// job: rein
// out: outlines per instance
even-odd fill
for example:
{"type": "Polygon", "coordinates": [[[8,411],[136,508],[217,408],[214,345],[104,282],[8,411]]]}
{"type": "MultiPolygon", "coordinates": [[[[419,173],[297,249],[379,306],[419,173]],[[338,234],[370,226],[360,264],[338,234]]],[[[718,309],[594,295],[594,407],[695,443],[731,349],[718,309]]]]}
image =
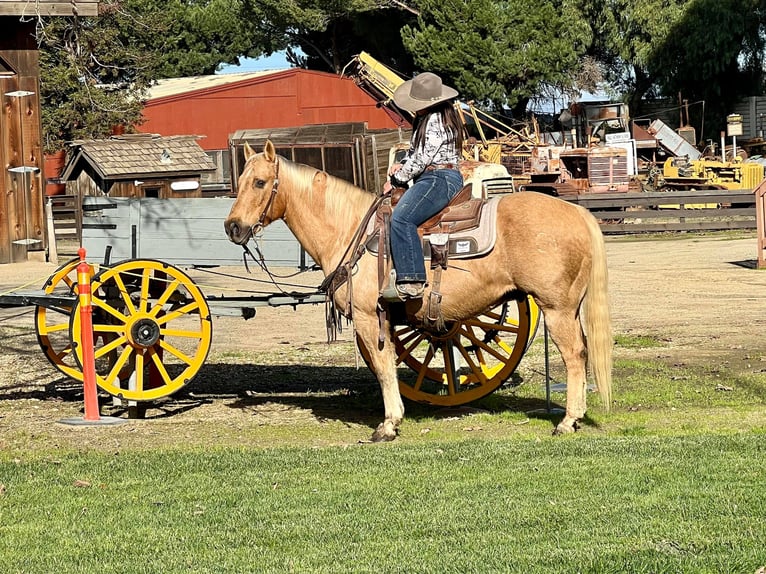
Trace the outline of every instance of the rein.
{"type": "Polygon", "coordinates": [[[337,267],[325,277],[318,290],[326,294],[326,316],[328,340],[336,340],[338,331],[342,329],[340,321],[340,313],[337,311],[334,294],[344,284],[348,282],[346,302],[346,316],[348,320],[352,320],[353,296],[352,272],[353,268],[364,253],[366,249],[363,243],[365,232],[371,219],[376,213],[380,205],[387,196],[378,196],[369,208],[348,245],[337,267]]]}
{"type": "Polygon", "coordinates": [[[295,274],[283,277],[275,275],[268,269],[263,254],[258,246],[256,239],[257,234],[263,229],[265,220],[268,215],[277,196],[279,184],[279,171],[280,163],[278,158],[275,159],[275,173],[271,192],[268,200],[257,222],[250,227],[248,239],[253,239],[255,244],[255,250],[259,257],[256,257],[248,247],[246,242],[241,245],[243,249],[243,262],[246,270],[250,274],[250,269],[248,265],[248,256],[266,273],[274,286],[283,294],[289,294],[274,280],[277,278],[286,278],[294,276],[295,274]]]}

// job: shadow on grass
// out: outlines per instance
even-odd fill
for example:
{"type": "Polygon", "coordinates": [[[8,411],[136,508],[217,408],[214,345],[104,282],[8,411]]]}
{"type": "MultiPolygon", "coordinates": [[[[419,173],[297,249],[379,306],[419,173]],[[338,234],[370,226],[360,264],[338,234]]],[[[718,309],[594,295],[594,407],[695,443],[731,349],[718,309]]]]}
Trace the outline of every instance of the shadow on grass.
{"type": "MultiPolygon", "coordinates": [[[[383,418],[383,403],[379,385],[373,374],[365,367],[356,368],[343,366],[269,365],[226,363],[206,363],[201,367],[194,380],[171,396],[132,406],[115,401],[101,392],[101,415],[127,418],[145,418],[149,420],[173,417],[219,400],[228,400],[227,406],[234,409],[257,409],[268,404],[276,404],[308,410],[319,420],[332,420],[375,427],[383,418]]],[[[425,404],[405,400],[406,417],[411,420],[456,417],[477,413],[524,413],[530,418],[549,420],[554,428],[563,416],[562,406],[554,400],[519,396],[510,391],[525,381],[515,372],[501,389],[473,403],[448,407],[425,404]]],[[[83,383],[62,377],[43,385],[25,383],[0,389],[0,401],[30,400],[83,403],[83,383]]],[[[595,425],[587,418],[582,424],[595,425]]]]}

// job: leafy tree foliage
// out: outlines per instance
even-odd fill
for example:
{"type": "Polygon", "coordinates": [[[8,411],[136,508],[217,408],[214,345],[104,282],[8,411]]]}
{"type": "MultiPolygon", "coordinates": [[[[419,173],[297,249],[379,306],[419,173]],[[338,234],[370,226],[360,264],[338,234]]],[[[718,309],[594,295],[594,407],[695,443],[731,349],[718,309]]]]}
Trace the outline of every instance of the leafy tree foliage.
{"type": "Polygon", "coordinates": [[[240,17],[240,2],[229,0],[102,0],[99,18],[52,18],[41,21],[38,34],[41,52],[41,88],[44,147],[49,152],[63,147],[66,141],[81,138],[106,137],[115,125],[131,126],[140,123],[141,97],[152,81],[167,77],[210,74],[223,62],[236,63],[242,55],[255,56],[284,47],[269,34],[263,34],[240,17]]]}
{"type": "Polygon", "coordinates": [[[290,61],[296,66],[339,74],[353,56],[362,51],[368,51],[377,59],[397,70],[411,72],[413,65],[412,58],[404,48],[399,37],[399,30],[415,18],[411,12],[402,8],[403,4],[384,0],[246,0],[249,20],[259,22],[276,35],[283,35],[286,43],[291,45],[288,54],[290,61]]]}
{"type": "Polygon", "coordinates": [[[741,96],[760,92],[763,87],[765,0],[100,0],[102,12],[99,18],[41,19],[42,107],[46,150],[55,149],[70,139],[107,136],[113,126],[138,124],[143,90],[158,78],[212,74],[222,63],[238,63],[241,57],[255,57],[286,49],[293,65],[339,73],[352,57],[364,49],[404,77],[426,69],[440,74],[463,95],[486,109],[511,107],[515,117],[522,117],[530,100],[547,92],[576,94],[583,87],[592,88],[601,71],[617,93],[624,93],[635,116],[645,96],[660,94],[706,100],[708,112],[721,118],[741,96]]]}
{"type": "Polygon", "coordinates": [[[760,0],[697,0],[685,4],[683,13],[673,24],[668,35],[651,53],[648,63],[650,73],[664,94],[682,93],[688,99],[705,101],[709,120],[721,126],[725,117],[742,97],[760,93],[763,88],[764,21],[765,14],[760,0]]]}
{"type": "Polygon", "coordinates": [[[576,81],[576,71],[590,41],[590,29],[566,1],[542,0],[419,0],[416,4],[420,13],[416,24],[403,28],[402,35],[404,45],[414,56],[416,64],[422,69],[440,73],[467,97],[494,108],[509,106],[516,117],[522,116],[530,99],[552,86],[562,89],[571,88],[576,81]]]}
{"type": "Polygon", "coordinates": [[[589,52],[604,66],[608,80],[620,92],[624,94],[633,115],[640,113],[645,96],[673,96],[680,94],[689,101],[705,101],[709,120],[720,120],[741,97],[762,91],[765,13],[763,0],[577,0],[580,9],[594,31],[594,41],[589,52]]]}

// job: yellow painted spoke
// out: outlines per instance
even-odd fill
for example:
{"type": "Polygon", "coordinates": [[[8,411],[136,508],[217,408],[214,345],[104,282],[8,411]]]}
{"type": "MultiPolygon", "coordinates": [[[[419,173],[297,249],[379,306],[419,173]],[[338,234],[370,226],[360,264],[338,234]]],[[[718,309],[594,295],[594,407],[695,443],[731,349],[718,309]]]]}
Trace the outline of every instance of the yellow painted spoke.
{"type": "Polygon", "coordinates": [[[148,267],[143,269],[141,281],[141,292],[140,296],[139,309],[141,312],[145,312],[147,308],[148,302],[149,293],[149,289],[151,278],[150,274],[151,270],[148,267]]]}
{"type": "Polygon", "coordinates": [[[445,344],[442,348],[442,354],[443,352],[445,366],[444,371],[446,378],[448,393],[450,395],[455,395],[457,392],[457,387],[455,381],[455,374],[452,352],[449,344],[445,344]]]}
{"type": "Polygon", "coordinates": [[[46,332],[49,333],[62,331],[70,329],[69,328],[69,324],[67,323],[59,323],[61,324],[50,325],[46,326],[46,332]]]}
{"type": "Polygon", "coordinates": [[[157,369],[166,385],[172,383],[172,378],[167,371],[158,353],[153,349],[147,349],[153,363],[157,369]]]}
{"type": "Polygon", "coordinates": [[[519,325],[506,322],[504,323],[490,323],[475,319],[467,320],[465,324],[483,329],[485,331],[495,330],[507,332],[518,333],[519,329],[519,325]]]}
{"type": "Polygon", "coordinates": [[[468,364],[473,374],[480,380],[481,384],[487,384],[488,380],[487,379],[482,371],[481,365],[475,363],[473,359],[461,343],[457,345],[459,351],[461,355],[468,364]]]}
{"type": "Polygon", "coordinates": [[[485,350],[485,351],[498,359],[498,360],[505,361],[506,357],[478,338],[471,332],[467,330],[463,330],[464,336],[474,343],[478,347],[485,350]]]}
{"type": "Polygon", "coordinates": [[[193,357],[190,357],[182,351],[174,346],[170,344],[164,339],[160,339],[159,343],[162,348],[167,351],[174,355],[175,357],[189,365],[193,362],[193,357]]]}
{"type": "Polygon", "coordinates": [[[429,365],[433,357],[433,350],[430,346],[423,361],[421,369],[419,370],[417,379],[413,388],[417,393],[420,389],[427,373],[429,365]]]}
{"type": "Polygon", "coordinates": [[[496,343],[507,355],[511,355],[513,351],[513,347],[503,340],[498,338],[494,338],[496,343]]]}
{"type": "Polygon", "coordinates": [[[160,333],[164,336],[175,336],[179,337],[201,339],[204,335],[203,331],[199,331],[170,329],[162,329],[160,333]]]}
{"type": "Polygon", "coordinates": [[[186,314],[188,314],[193,310],[199,308],[199,304],[195,301],[190,303],[179,308],[174,311],[163,316],[157,318],[157,323],[161,325],[167,323],[172,320],[176,319],[186,314]]]}
{"type": "MultiPolygon", "coordinates": [[[[116,284],[122,298],[126,306],[129,315],[134,313],[136,310],[130,297],[127,289],[120,274],[114,274],[113,278],[116,284]]],[[[93,297],[94,301],[96,300],[95,294],[93,297]]]]}
{"type": "Polygon", "coordinates": [[[73,349],[72,349],[71,345],[67,345],[66,347],[59,352],[55,353],[54,353],[57,359],[62,360],[71,355],[73,349]]]}
{"type": "Polygon", "coordinates": [[[122,352],[116,361],[115,361],[106,378],[107,382],[113,384],[119,379],[119,374],[133,353],[133,348],[128,345],[123,348],[122,352]]]}
{"type": "Polygon", "coordinates": [[[95,350],[94,354],[95,358],[100,358],[108,354],[113,350],[126,344],[127,340],[125,336],[121,336],[116,338],[112,341],[105,345],[95,350]]]}
{"type": "Polygon", "coordinates": [[[157,301],[152,309],[149,314],[155,318],[162,308],[180,284],[180,280],[176,278],[172,283],[168,284],[164,292],[157,301]]]}
{"type": "Polygon", "coordinates": [[[105,311],[111,315],[124,324],[128,322],[128,317],[117,310],[103,300],[93,295],[92,300],[92,305],[105,311]]]}
{"type": "Polygon", "coordinates": [[[414,349],[424,340],[425,336],[423,333],[417,333],[418,336],[415,338],[411,345],[407,346],[404,346],[403,352],[398,356],[396,361],[398,365],[400,363],[408,356],[411,356],[412,350],[414,349]]]}
{"type": "Polygon", "coordinates": [[[114,333],[121,334],[125,329],[125,325],[121,325],[102,323],[98,323],[93,325],[94,333],[114,333]]]}
{"type": "MultiPolygon", "coordinates": [[[[419,332],[416,330],[408,328],[398,330],[395,335],[400,341],[404,345],[405,345],[414,338],[419,336],[419,332]],[[406,332],[409,331],[409,333],[406,337],[401,335],[406,332]]],[[[422,334],[421,337],[422,340],[422,334]]]]}

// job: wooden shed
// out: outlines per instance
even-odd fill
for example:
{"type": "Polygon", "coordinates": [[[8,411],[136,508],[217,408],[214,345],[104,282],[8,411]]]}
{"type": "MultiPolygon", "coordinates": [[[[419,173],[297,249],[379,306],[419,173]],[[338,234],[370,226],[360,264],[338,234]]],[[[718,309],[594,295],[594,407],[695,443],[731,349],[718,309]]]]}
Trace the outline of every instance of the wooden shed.
{"type": "Polygon", "coordinates": [[[349,78],[322,72],[294,68],[287,70],[206,76],[161,80],[150,90],[143,112],[145,123],[136,127],[141,131],[170,135],[192,133],[204,135],[201,145],[206,150],[227,150],[229,136],[237,130],[294,127],[316,124],[332,124],[356,122],[366,123],[369,129],[394,128],[401,126],[403,121],[381,106],[349,78]]]}
{"type": "MultiPolygon", "coordinates": [[[[112,137],[105,140],[93,140],[73,142],[69,155],[69,159],[61,178],[66,181],[77,181],[77,194],[81,196],[102,194],[117,197],[137,198],[152,197],[161,199],[202,197],[201,174],[216,170],[215,164],[198,144],[196,136],[176,136],[166,137],[150,134],[137,134],[112,137]]],[[[67,187],[72,191],[72,184],[67,187]]]]}
{"type": "Polygon", "coordinates": [[[0,177],[0,263],[22,262],[31,257],[45,258],[47,242],[43,198],[44,166],[41,140],[39,70],[39,57],[35,34],[38,17],[59,16],[98,16],[98,2],[73,0],[59,1],[38,0],[31,2],[0,0],[0,97],[3,107],[0,117],[0,163],[2,170],[0,177]]]}
{"type": "Polygon", "coordinates": [[[244,148],[245,142],[258,151],[262,149],[267,139],[275,145],[277,153],[293,161],[311,166],[350,182],[372,193],[379,191],[387,177],[390,150],[409,141],[411,132],[408,128],[370,130],[365,123],[340,123],[287,128],[245,129],[234,132],[230,139],[232,182],[236,190],[237,178],[244,166],[244,148]]]}

